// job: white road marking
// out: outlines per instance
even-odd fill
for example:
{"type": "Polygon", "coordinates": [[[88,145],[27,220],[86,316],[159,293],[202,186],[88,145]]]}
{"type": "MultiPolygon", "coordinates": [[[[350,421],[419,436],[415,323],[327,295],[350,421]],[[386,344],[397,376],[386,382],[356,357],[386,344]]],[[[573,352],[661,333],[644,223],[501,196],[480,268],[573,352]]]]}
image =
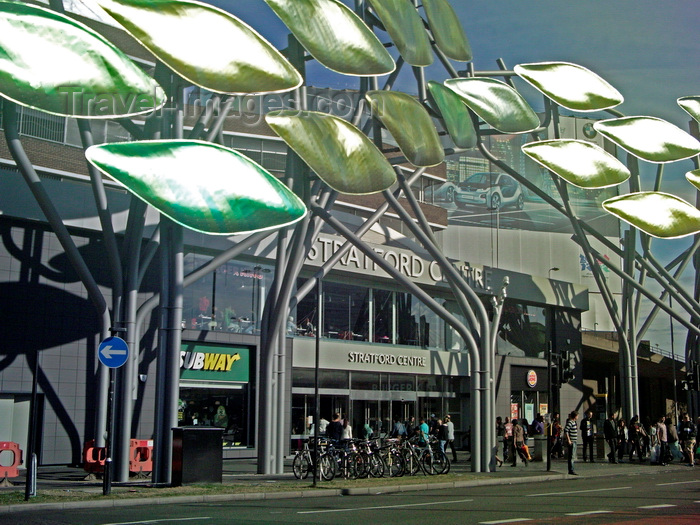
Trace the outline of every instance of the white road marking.
{"type": "Polygon", "coordinates": [[[487,521],[479,521],[480,525],[497,525],[500,523],[517,523],[520,521],[533,521],[529,518],[514,518],[509,520],[487,521]]]}
{"type": "Polygon", "coordinates": [[[367,510],[376,510],[398,508],[424,506],[450,504],[457,503],[470,502],[474,499],[462,499],[464,500],[442,501],[410,504],[390,505],[382,506],[360,507],[341,509],[332,509],[308,511],[298,511],[297,514],[311,514],[324,513],[345,512],[349,512],[367,510]]]}
{"type": "Polygon", "coordinates": [[[568,513],[565,515],[572,516],[582,516],[600,514],[611,513],[614,511],[604,510],[596,510],[594,511],[590,511],[574,513],[568,513]]]}
{"type": "Polygon", "coordinates": [[[613,487],[615,488],[595,489],[583,490],[575,491],[571,491],[551,493],[546,493],[532,494],[526,496],[528,497],[554,496],[562,495],[577,494],[583,493],[600,492],[606,492],[616,490],[623,490],[630,489],[633,487],[613,487]]]}
{"type": "Polygon", "coordinates": [[[102,525],[138,525],[143,524],[164,523],[168,523],[180,521],[206,520],[213,519],[210,517],[192,517],[190,518],[171,518],[154,520],[136,521],[121,522],[104,524],[102,525]]]}
{"type": "Polygon", "coordinates": [[[676,507],[676,505],[670,504],[659,504],[655,505],[652,505],[636,507],[639,509],[656,509],[665,508],[676,507]]]}
{"type": "Polygon", "coordinates": [[[665,486],[683,484],[687,484],[700,483],[700,480],[694,480],[692,481],[684,481],[676,482],[660,483],[656,485],[658,486],[665,486]]]}

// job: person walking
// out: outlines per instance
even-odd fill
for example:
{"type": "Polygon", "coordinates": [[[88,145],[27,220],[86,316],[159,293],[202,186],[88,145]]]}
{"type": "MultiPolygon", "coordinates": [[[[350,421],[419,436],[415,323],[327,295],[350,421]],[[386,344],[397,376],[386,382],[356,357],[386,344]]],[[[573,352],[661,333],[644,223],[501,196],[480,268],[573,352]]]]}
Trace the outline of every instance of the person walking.
{"type": "Polygon", "coordinates": [[[611,413],[605,421],[603,428],[604,434],[604,438],[610,449],[610,451],[607,456],[609,463],[617,464],[618,462],[616,458],[617,440],[617,435],[616,431],[615,424],[614,414],[611,413]]]}
{"type": "Polygon", "coordinates": [[[574,410],[570,414],[563,431],[564,437],[564,443],[567,448],[567,452],[568,474],[573,475],[577,475],[574,469],[574,465],[576,457],[577,450],[578,428],[577,424],[578,416],[578,412],[574,410]]]}
{"type": "Polygon", "coordinates": [[[697,429],[694,423],[690,419],[689,415],[687,413],[683,415],[681,423],[679,427],[679,438],[681,445],[681,447],[689,462],[687,466],[694,467],[695,460],[694,456],[695,454],[695,450],[697,433],[697,429]]]}
{"type": "Polygon", "coordinates": [[[591,410],[587,410],[584,415],[584,417],[581,421],[580,426],[583,444],[583,462],[587,462],[589,457],[592,464],[594,461],[594,456],[593,449],[594,443],[593,420],[592,418],[593,414],[591,410]]]}
{"type": "Polygon", "coordinates": [[[340,441],[343,431],[343,425],[341,421],[339,413],[334,413],[332,417],[332,421],[327,424],[326,429],[326,433],[329,440],[334,441],[340,441]]]}
{"type": "Polygon", "coordinates": [[[507,462],[514,455],[513,446],[513,424],[507,416],[504,423],[504,434],[503,438],[504,448],[504,455],[503,460],[507,462]]]}
{"type": "Polygon", "coordinates": [[[623,459],[627,452],[628,448],[628,429],[624,419],[620,418],[618,421],[617,432],[618,459],[619,463],[623,463],[623,459]]]}
{"type": "Polygon", "coordinates": [[[641,426],[639,422],[639,416],[636,415],[630,420],[628,428],[629,460],[631,463],[635,454],[638,460],[642,462],[641,439],[641,435],[640,430],[641,426]]]}
{"type": "Polygon", "coordinates": [[[525,465],[526,467],[529,461],[524,449],[525,441],[525,433],[523,427],[518,420],[514,418],[513,421],[513,432],[514,452],[511,466],[514,467],[517,465],[517,457],[519,456],[525,465]]]}
{"type": "Polygon", "coordinates": [[[450,448],[452,453],[453,462],[457,462],[457,456],[454,443],[455,435],[455,431],[454,424],[451,420],[451,416],[446,414],[445,419],[445,424],[447,428],[447,444],[450,448]]]}
{"type": "Polygon", "coordinates": [[[660,466],[666,466],[667,462],[668,450],[668,439],[667,428],[665,422],[665,416],[661,416],[658,420],[656,426],[656,435],[659,446],[659,451],[657,461],[660,466]]]}

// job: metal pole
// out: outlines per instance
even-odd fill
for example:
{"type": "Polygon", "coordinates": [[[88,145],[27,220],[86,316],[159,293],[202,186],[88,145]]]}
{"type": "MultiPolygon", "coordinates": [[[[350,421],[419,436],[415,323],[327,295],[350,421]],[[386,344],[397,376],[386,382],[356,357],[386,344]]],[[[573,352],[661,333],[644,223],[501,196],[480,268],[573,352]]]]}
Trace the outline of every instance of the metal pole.
{"type": "Polygon", "coordinates": [[[547,454],[546,469],[549,473],[551,469],[551,450],[552,446],[551,439],[553,422],[554,422],[553,416],[552,391],[552,375],[551,371],[552,367],[552,343],[550,340],[547,346],[547,379],[548,401],[549,423],[547,426],[547,454]]]}
{"type": "Polygon", "coordinates": [[[37,351],[35,356],[30,407],[30,422],[27,452],[29,459],[29,465],[27,469],[25,492],[25,501],[27,501],[32,497],[36,496],[37,460],[35,448],[37,423],[38,417],[37,397],[39,364],[39,351],[37,351]]]}
{"type": "Polygon", "coordinates": [[[109,385],[108,396],[106,436],[105,443],[105,461],[103,477],[103,495],[109,495],[111,492],[112,476],[112,470],[111,443],[113,432],[114,391],[114,383],[115,369],[111,368],[109,370],[109,385]]]}
{"type": "MultiPolygon", "coordinates": [[[[671,350],[672,360],[673,382],[674,416],[674,421],[675,425],[678,425],[678,409],[677,388],[676,365],[674,343],[673,316],[670,316],[670,336],[671,350]]],[[[672,308],[672,299],[669,295],[669,307],[672,308]]]]}
{"type": "Polygon", "coordinates": [[[322,304],[322,279],[318,279],[317,282],[317,325],[315,341],[315,362],[314,385],[314,405],[315,409],[314,418],[314,451],[313,474],[313,486],[316,487],[317,483],[319,460],[319,446],[318,442],[319,434],[320,408],[319,379],[320,340],[320,315],[322,304]]]}

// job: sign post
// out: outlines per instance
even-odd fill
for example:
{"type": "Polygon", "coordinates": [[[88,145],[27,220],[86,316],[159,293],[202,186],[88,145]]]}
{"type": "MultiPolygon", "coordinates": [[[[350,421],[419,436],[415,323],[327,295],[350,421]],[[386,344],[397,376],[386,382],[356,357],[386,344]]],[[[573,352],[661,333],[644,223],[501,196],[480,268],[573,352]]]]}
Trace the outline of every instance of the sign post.
{"type": "Polygon", "coordinates": [[[111,492],[111,484],[112,472],[111,465],[112,461],[111,454],[111,442],[113,422],[114,400],[114,379],[115,369],[121,367],[127,362],[129,355],[129,348],[127,344],[122,338],[112,336],[103,340],[98,349],[98,357],[101,363],[110,369],[110,376],[107,413],[107,434],[105,440],[105,463],[103,481],[103,495],[109,495],[111,492]]]}

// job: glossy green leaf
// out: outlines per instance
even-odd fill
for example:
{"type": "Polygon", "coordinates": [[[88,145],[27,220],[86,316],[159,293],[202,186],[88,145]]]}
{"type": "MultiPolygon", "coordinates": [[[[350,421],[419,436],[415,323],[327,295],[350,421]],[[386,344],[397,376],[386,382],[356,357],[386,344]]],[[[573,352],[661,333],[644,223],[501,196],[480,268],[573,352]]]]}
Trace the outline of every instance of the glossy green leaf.
{"type": "Polygon", "coordinates": [[[700,170],[694,170],[689,172],[685,175],[687,180],[692,184],[699,190],[700,190],[700,170]]]}
{"type": "Polygon", "coordinates": [[[540,124],[538,117],[521,95],[507,84],[498,80],[487,78],[459,78],[446,80],[444,84],[458,95],[468,107],[484,121],[495,129],[504,133],[526,133],[538,128],[540,124]]]}
{"type": "Polygon", "coordinates": [[[682,108],[689,114],[700,124],[700,96],[688,96],[686,97],[682,97],[677,100],[678,105],[682,108]]]}
{"type": "Polygon", "coordinates": [[[371,4],[402,57],[408,64],[419,67],[430,65],[433,61],[433,54],[430,46],[430,42],[422,20],[410,0],[369,0],[371,4]]]}
{"type": "Polygon", "coordinates": [[[472,60],[472,51],[466,35],[462,26],[454,10],[447,0],[423,0],[422,4],[424,8],[432,34],[439,49],[449,58],[460,61],[468,61],[472,60]]]}
{"type": "Polygon", "coordinates": [[[150,113],[164,104],[165,96],[159,85],[132,62],[128,57],[95,31],[72,19],[51,10],[19,3],[0,2],[0,95],[19,104],[56,115],[89,118],[109,118],[133,116],[150,113]]]}
{"type": "Polygon", "coordinates": [[[305,161],[316,174],[333,189],[346,194],[367,194],[380,192],[390,187],[396,180],[396,175],[392,167],[378,148],[358,129],[346,121],[328,114],[308,111],[283,110],[268,113],[265,118],[271,128],[305,161]]]}
{"type": "Polygon", "coordinates": [[[330,70],[343,74],[359,76],[373,76],[391,73],[396,66],[391,56],[376,36],[354,12],[337,0],[265,0],[307,51],[319,62],[330,70]]]}
{"type": "Polygon", "coordinates": [[[585,141],[565,139],[526,143],[521,149],[527,156],[568,182],[576,186],[589,189],[610,187],[620,184],[628,179],[632,175],[623,163],[596,145],[585,141]]]}
{"type": "Polygon", "coordinates": [[[520,77],[558,104],[568,109],[581,112],[602,110],[614,107],[622,103],[625,99],[613,86],[596,74],[584,67],[575,64],[563,62],[545,62],[517,65],[513,69],[520,77]]]}
{"type": "Polygon", "coordinates": [[[368,91],[365,98],[370,102],[373,116],[379,119],[395,139],[400,149],[408,161],[417,166],[433,166],[441,163],[444,159],[444,152],[437,132],[430,116],[424,107],[413,97],[404,93],[388,91],[368,91]]]}
{"type": "Polygon", "coordinates": [[[673,195],[659,192],[640,192],[612,198],[603,202],[603,206],[607,211],[635,227],[652,236],[663,238],[679,238],[700,232],[700,211],[685,201],[673,195]]]}
{"type": "Polygon", "coordinates": [[[96,0],[113,18],[160,60],[181,76],[196,85],[217,93],[240,93],[285,92],[298,87],[302,82],[301,76],[281,54],[252,28],[227,12],[207,4],[193,1],[157,0],[96,0]]]}
{"type": "Polygon", "coordinates": [[[644,160],[655,163],[664,163],[677,161],[692,157],[700,153],[700,142],[689,134],[667,121],[653,117],[626,117],[595,122],[594,128],[607,138],[632,154],[644,160]]]}
{"type": "Polygon", "coordinates": [[[193,230],[211,234],[225,235],[276,228],[296,222],[305,215],[306,209],[302,201],[276,178],[250,159],[233,150],[212,143],[186,140],[163,140],[108,144],[89,147],[86,153],[87,159],[100,170],[125,186],[129,191],[174,221],[193,230]]]}
{"type": "Polygon", "coordinates": [[[467,149],[475,148],[477,144],[477,136],[470,113],[461,98],[453,91],[434,81],[429,81],[427,86],[429,95],[437,108],[443,119],[446,128],[450,136],[457,147],[467,149]]]}

